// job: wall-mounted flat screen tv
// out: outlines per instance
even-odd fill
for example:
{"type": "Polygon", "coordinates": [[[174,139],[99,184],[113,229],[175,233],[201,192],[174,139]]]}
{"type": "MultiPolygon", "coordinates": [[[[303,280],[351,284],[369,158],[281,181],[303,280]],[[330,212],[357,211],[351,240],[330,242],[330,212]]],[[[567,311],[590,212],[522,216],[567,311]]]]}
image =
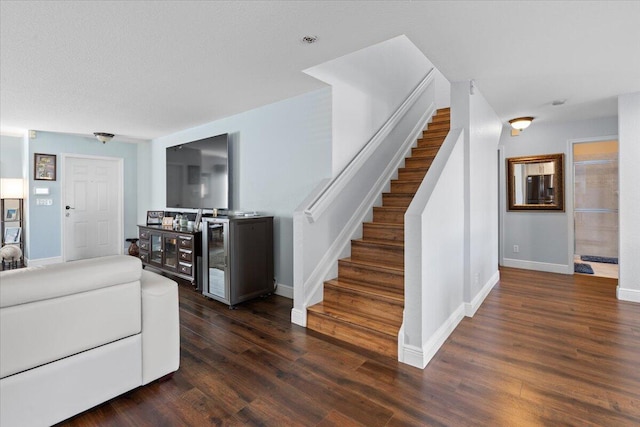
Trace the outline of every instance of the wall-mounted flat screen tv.
{"type": "Polygon", "coordinates": [[[230,151],[228,133],[166,148],[166,203],[168,208],[175,208],[232,209],[231,202],[231,172],[230,151]]]}

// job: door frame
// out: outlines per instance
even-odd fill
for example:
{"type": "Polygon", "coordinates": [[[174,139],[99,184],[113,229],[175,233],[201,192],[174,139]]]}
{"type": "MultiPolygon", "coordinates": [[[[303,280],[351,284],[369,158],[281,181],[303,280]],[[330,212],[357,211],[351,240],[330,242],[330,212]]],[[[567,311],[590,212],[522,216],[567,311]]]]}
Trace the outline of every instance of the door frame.
{"type": "Polygon", "coordinates": [[[68,153],[61,153],[60,186],[61,184],[61,202],[60,206],[62,223],[61,250],[63,262],[67,262],[66,238],[67,238],[67,222],[65,219],[65,206],[67,205],[66,198],[66,166],[67,159],[72,158],[91,160],[101,160],[115,162],[117,167],[117,173],[120,184],[117,189],[117,226],[118,234],[117,238],[118,254],[124,254],[124,159],[117,157],[100,156],[68,153]]]}
{"type": "Polygon", "coordinates": [[[568,257],[567,274],[575,275],[574,266],[575,248],[574,193],[575,188],[574,177],[574,158],[573,153],[575,144],[584,143],[608,141],[614,140],[619,141],[619,137],[616,133],[615,135],[607,135],[595,137],[572,139],[567,140],[567,161],[564,169],[571,168],[571,174],[565,170],[565,209],[567,216],[568,230],[568,257]]]}

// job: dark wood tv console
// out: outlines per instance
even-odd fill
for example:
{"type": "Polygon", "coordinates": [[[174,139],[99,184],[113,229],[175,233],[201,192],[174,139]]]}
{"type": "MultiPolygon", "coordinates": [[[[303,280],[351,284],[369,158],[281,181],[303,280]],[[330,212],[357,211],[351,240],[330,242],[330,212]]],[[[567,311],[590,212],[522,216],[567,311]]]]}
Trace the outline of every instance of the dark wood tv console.
{"type": "Polygon", "coordinates": [[[140,251],[139,256],[144,266],[149,266],[175,276],[188,280],[195,286],[199,288],[199,264],[202,251],[201,232],[186,229],[175,229],[164,227],[160,225],[139,225],[139,243],[140,251]]]}

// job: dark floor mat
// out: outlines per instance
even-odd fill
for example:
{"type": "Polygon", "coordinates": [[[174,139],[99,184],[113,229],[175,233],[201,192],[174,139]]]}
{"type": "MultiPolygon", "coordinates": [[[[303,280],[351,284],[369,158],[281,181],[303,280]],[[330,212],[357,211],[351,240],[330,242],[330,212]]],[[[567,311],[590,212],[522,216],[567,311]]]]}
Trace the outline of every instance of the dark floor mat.
{"type": "Polygon", "coordinates": [[[581,263],[574,263],[574,271],[577,273],[590,274],[594,274],[594,272],[591,266],[587,264],[581,263]]]}
{"type": "Polygon", "coordinates": [[[593,262],[603,263],[614,264],[618,264],[618,258],[611,257],[593,256],[583,255],[579,257],[582,261],[593,262]]]}

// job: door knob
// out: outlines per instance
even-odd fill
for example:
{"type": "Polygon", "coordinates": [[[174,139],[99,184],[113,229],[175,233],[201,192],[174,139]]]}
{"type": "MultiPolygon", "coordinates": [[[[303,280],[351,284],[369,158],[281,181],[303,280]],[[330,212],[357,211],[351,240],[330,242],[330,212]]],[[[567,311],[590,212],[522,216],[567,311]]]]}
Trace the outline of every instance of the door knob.
{"type": "Polygon", "coordinates": [[[68,205],[66,205],[65,208],[67,210],[74,209],[76,208],[73,208],[68,205]]]}

